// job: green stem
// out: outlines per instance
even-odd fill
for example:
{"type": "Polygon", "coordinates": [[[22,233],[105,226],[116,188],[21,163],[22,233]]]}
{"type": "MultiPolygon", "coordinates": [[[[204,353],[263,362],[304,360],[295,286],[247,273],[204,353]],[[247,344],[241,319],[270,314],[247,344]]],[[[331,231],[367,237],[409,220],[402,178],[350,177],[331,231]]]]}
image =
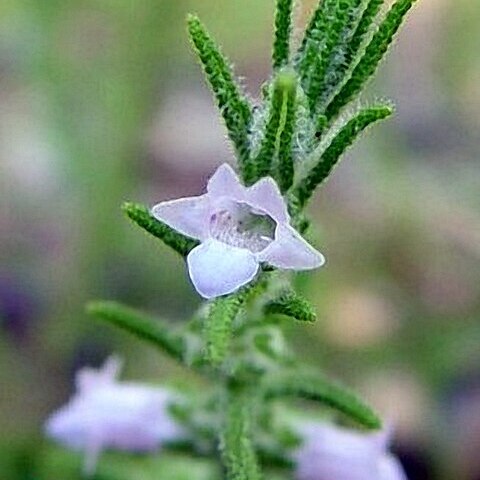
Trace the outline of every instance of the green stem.
{"type": "Polygon", "coordinates": [[[256,454],[252,440],[252,431],[251,429],[253,417],[252,406],[252,392],[249,392],[244,386],[234,385],[227,386],[226,407],[226,414],[223,427],[220,438],[220,448],[223,462],[226,468],[227,480],[261,480],[261,476],[256,454]]]}

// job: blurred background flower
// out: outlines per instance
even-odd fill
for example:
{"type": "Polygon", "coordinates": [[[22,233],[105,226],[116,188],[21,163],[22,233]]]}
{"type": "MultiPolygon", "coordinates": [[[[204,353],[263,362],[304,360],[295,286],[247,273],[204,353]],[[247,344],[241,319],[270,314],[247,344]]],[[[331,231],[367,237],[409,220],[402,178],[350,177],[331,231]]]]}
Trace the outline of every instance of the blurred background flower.
{"type": "MultiPolygon", "coordinates": [[[[198,13],[221,44],[254,97],[269,72],[273,1],[243,0],[145,0],[89,1],[69,0],[4,0],[0,6],[0,427],[0,473],[11,480],[71,478],[58,458],[54,469],[45,443],[40,444],[42,419],[69,397],[76,368],[100,364],[113,349],[126,356],[126,377],[143,380],[193,381],[168,360],[159,362],[155,353],[112,329],[98,325],[84,314],[84,303],[91,298],[112,298],[145,308],[177,321],[188,316],[199,302],[173,253],[131,227],[118,208],[123,200],[153,201],[198,194],[216,166],[233,158],[200,71],[188,49],[184,21],[187,11],[198,13]]],[[[367,97],[389,96],[399,107],[394,120],[372,130],[348,155],[310,208],[316,222],[311,236],[329,259],[326,269],[298,276],[298,283],[317,306],[320,321],[313,327],[292,327],[288,333],[307,360],[320,365],[355,387],[397,425],[394,446],[410,479],[479,480],[480,276],[480,181],[478,132],[480,128],[480,11],[477,0],[420,0],[367,97]]],[[[298,10],[299,24],[304,21],[315,2],[305,0],[298,10]]],[[[119,459],[122,478],[131,479],[127,462],[139,463],[140,459],[119,459]]],[[[198,460],[191,460],[200,476],[211,479],[211,470],[198,460]]],[[[187,467],[177,467],[178,478],[189,478],[187,467]]],[[[169,459],[160,469],[168,479],[169,459]]]]}

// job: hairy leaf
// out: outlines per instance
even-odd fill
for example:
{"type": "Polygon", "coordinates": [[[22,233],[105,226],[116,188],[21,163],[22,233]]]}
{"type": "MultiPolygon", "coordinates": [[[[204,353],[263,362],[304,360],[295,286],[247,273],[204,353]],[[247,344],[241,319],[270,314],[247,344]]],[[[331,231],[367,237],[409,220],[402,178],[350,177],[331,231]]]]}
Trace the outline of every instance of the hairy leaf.
{"type": "Polygon", "coordinates": [[[322,49],[319,53],[318,58],[312,65],[310,76],[310,84],[308,92],[312,112],[318,115],[323,113],[326,102],[337,84],[341,81],[342,69],[348,49],[348,44],[358,23],[360,15],[364,5],[364,0],[342,0],[337,2],[331,18],[328,19],[327,30],[325,34],[326,38],[322,49]]]}
{"type": "Polygon", "coordinates": [[[316,103],[311,93],[314,80],[312,77],[319,64],[326,60],[325,50],[328,50],[328,40],[331,23],[330,19],[334,17],[338,0],[321,0],[317,8],[311,18],[302,41],[301,47],[298,52],[295,64],[300,76],[302,87],[309,100],[310,107],[316,103]]]}
{"type": "Polygon", "coordinates": [[[397,0],[391,8],[373,36],[366,48],[365,52],[359,62],[353,70],[350,78],[336,95],[326,110],[327,117],[331,118],[338,114],[340,110],[352,100],[364,87],[366,83],[375,72],[378,66],[388,49],[396,33],[403,22],[405,16],[416,0],[397,0]]]}
{"type": "Polygon", "coordinates": [[[372,429],[376,429],[381,428],[381,421],[375,412],[347,388],[318,374],[291,372],[287,373],[279,373],[268,378],[263,385],[266,397],[271,399],[275,398],[294,397],[315,401],[328,406],[342,413],[363,426],[372,429]]]}
{"type": "Polygon", "coordinates": [[[277,0],[275,22],[275,29],[273,51],[273,67],[276,69],[280,68],[288,64],[290,53],[290,41],[292,18],[292,12],[294,0],[277,0]]]}
{"type": "Polygon", "coordinates": [[[242,172],[247,171],[250,167],[248,163],[250,147],[249,149],[248,133],[252,115],[250,104],[235,81],[230,65],[199,19],[193,15],[189,15],[187,21],[191,41],[203,67],[204,72],[215,97],[219,108],[225,122],[229,136],[235,148],[242,172]]]}
{"type": "Polygon", "coordinates": [[[338,162],[341,156],[354,141],[360,133],[373,123],[386,118],[394,112],[391,107],[386,105],[380,105],[362,110],[347,123],[340,131],[330,144],[314,167],[300,183],[297,188],[294,195],[302,207],[306,203],[313,193],[317,186],[325,180],[329,175],[334,167],[338,162]]]}
{"type": "Polygon", "coordinates": [[[183,342],[181,338],[170,331],[170,329],[166,323],[156,318],[151,317],[141,312],[113,301],[96,301],[88,304],[86,308],[88,313],[96,317],[114,325],[150,343],[159,348],[178,361],[182,361],[183,355],[183,342]]]}
{"type": "Polygon", "coordinates": [[[308,155],[315,148],[318,143],[317,125],[312,120],[308,99],[300,84],[298,84],[296,93],[295,132],[292,144],[293,156],[295,165],[300,165],[308,155]]]}
{"type": "Polygon", "coordinates": [[[123,204],[122,209],[131,220],[150,234],[160,239],[168,246],[181,255],[186,256],[199,242],[183,235],[179,233],[167,225],[153,217],[147,207],[141,204],[127,202],[123,204]]]}
{"type": "MultiPolygon", "coordinates": [[[[347,39],[341,46],[341,55],[336,55],[337,61],[335,65],[331,70],[326,87],[322,90],[320,102],[321,106],[320,110],[324,112],[338,92],[348,80],[352,70],[364,51],[366,44],[373,29],[372,25],[378,14],[381,7],[385,0],[369,0],[360,18],[354,31],[352,30],[351,38],[347,39]]],[[[328,120],[326,115],[324,119],[328,120]]]]}
{"type": "Polygon", "coordinates": [[[265,311],[268,314],[279,314],[288,316],[304,322],[316,322],[316,315],[314,310],[310,303],[304,298],[297,294],[293,291],[289,290],[290,291],[282,292],[280,296],[266,304],[265,311]]]}
{"type": "Polygon", "coordinates": [[[268,120],[264,128],[264,134],[258,154],[253,161],[255,168],[255,176],[248,179],[248,183],[252,183],[276,170],[278,174],[274,175],[279,181],[280,187],[284,191],[290,187],[293,180],[293,161],[292,142],[295,128],[296,94],[296,76],[291,70],[284,70],[277,75],[274,81],[270,98],[270,103],[268,113],[268,120]]]}
{"type": "Polygon", "coordinates": [[[294,176],[294,165],[292,144],[294,136],[296,124],[296,90],[297,92],[296,78],[292,72],[286,71],[281,74],[278,79],[279,87],[283,93],[283,97],[282,112],[280,126],[280,133],[278,145],[278,155],[277,176],[279,186],[282,192],[286,192],[292,185],[294,176]]]}
{"type": "Polygon", "coordinates": [[[354,34],[349,44],[347,57],[345,63],[348,66],[353,61],[359,50],[366,36],[370,30],[375,19],[385,1],[386,0],[369,0],[358,24],[354,34]]]}
{"type": "Polygon", "coordinates": [[[246,183],[250,184],[254,183],[259,179],[270,174],[273,166],[274,157],[277,149],[282,114],[283,102],[283,92],[275,82],[272,92],[269,97],[270,102],[268,110],[268,120],[264,128],[264,133],[260,145],[260,150],[252,162],[254,168],[253,175],[246,178],[246,183]]]}

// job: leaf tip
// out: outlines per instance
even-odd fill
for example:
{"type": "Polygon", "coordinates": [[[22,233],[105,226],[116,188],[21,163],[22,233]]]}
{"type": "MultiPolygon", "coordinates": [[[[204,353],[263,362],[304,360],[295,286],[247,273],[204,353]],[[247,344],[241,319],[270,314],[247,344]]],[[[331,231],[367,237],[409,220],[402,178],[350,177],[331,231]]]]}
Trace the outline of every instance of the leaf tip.
{"type": "Polygon", "coordinates": [[[200,20],[198,16],[197,15],[192,13],[188,13],[186,16],[186,22],[189,29],[192,27],[200,24],[200,20]]]}
{"type": "Polygon", "coordinates": [[[139,204],[132,202],[123,202],[121,206],[121,210],[129,217],[133,216],[134,211],[138,210],[140,208],[145,208],[139,204]]]}
{"type": "Polygon", "coordinates": [[[96,316],[107,310],[109,306],[111,307],[111,303],[105,301],[93,300],[94,301],[90,301],[85,304],[85,311],[88,315],[95,316],[96,316]]]}
{"type": "Polygon", "coordinates": [[[84,308],[86,313],[89,315],[95,315],[96,312],[98,308],[98,302],[94,301],[90,301],[86,303],[84,308]]]}
{"type": "Polygon", "coordinates": [[[276,78],[275,83],[276,87],[282,90],[291,92],[296,90],[297,84],[297,77],[294,70],[290,68],[283,68],[278,74],[276,78]]]}

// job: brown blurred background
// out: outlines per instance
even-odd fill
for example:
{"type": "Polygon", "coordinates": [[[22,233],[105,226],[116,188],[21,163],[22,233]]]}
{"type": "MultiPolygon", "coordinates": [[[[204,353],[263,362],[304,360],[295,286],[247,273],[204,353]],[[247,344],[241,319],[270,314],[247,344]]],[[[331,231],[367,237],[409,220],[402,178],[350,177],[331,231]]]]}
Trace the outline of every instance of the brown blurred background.
{"type": "MultiPolygon", "coordinates": [[[[84,302],[95,297],[121,300],[178,321],[192,313],[199,301],[188,282],[182,263],[170,251],[134,228],[119,212],[123,200],[151,203],[169,198],[199,193],[217,164],[233,159],[219,118],[188,44],[184,21],[187,12],[198,13],[234,64],[253,98],[269,74],[274,0],[2,0],[0,12],[0,478],[16,480],[58,478],[42,472],[42,423],[47,414],[66,399],[72,388],[72,372],[86,364],[98,365],[112,350],[125,356],[128,378],[157,381],[183,378],[183,371],[148,348],[107,327],[100,326],[84,314],[84,302]]],[[[316,223],[311,236],[328,261],[326,268],[299,277],[297,282],[317,307],[320,321],[312,328],[292,327],[288,334],[305,359],[333,373],[365,395],[396,427],[395,447],[411,480],[445,479],[480,480],[480,168],[480,3],[476,0],[419,0],[388,58],[364,98],[366,102],[382,96],[392,98],[399,108],[394,119],[372,130],[350,152],[310,207],[316,223]]],[[[299,29],[314,3],[306,0],[298,10],[299,29]]]]}

